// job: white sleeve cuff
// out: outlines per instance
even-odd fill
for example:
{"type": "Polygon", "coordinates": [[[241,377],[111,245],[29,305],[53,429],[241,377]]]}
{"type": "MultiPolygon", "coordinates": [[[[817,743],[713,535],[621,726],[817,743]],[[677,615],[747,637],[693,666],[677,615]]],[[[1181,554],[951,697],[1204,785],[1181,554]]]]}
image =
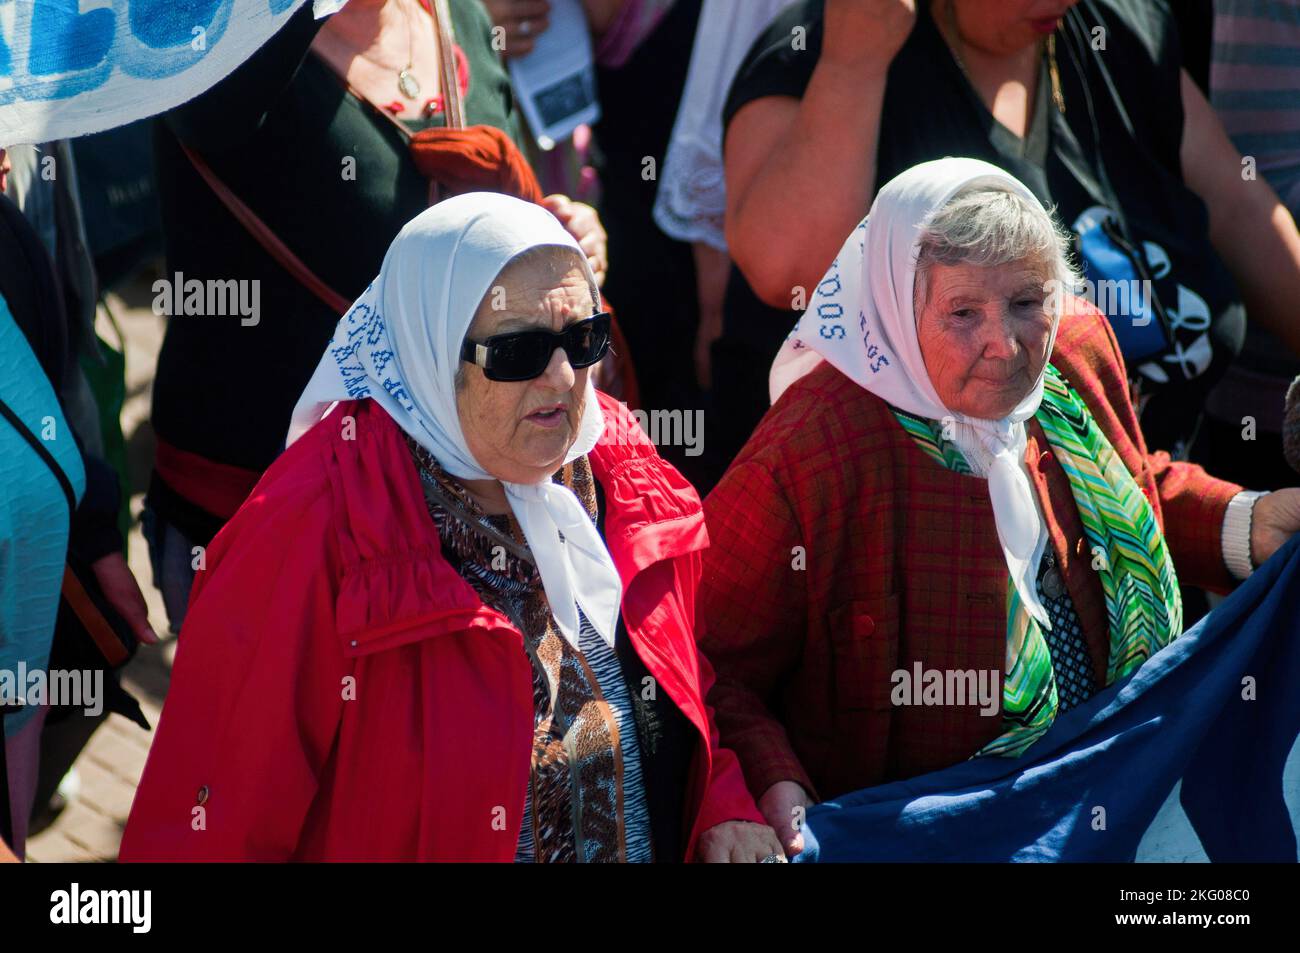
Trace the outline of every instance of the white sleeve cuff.
{"type": "Polygon", "coordinates": [[[1236,580],[1245,580],[1255,569],[1251,553],[1251,532],[1254,503],[1267,493],[1256,491],[1241,491],[1229,502],[1222,525],[1221,541],[1225,565],[1236,580]]]}

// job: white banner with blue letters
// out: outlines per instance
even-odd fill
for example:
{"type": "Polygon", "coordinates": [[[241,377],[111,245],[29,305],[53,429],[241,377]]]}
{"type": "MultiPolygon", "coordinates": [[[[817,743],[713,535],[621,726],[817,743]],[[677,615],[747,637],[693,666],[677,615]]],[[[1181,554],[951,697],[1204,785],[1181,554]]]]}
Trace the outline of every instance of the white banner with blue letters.
{"type": "MultiPolygon", "coordinates": [[[[219,82],[276,33],[306,0],[0,0],[0,147],[74,137],[107,129],[166,111],[190,99],[219,82]]],[[[317,18],[339,9],[346,0],[314,0],[317,18]]]]}

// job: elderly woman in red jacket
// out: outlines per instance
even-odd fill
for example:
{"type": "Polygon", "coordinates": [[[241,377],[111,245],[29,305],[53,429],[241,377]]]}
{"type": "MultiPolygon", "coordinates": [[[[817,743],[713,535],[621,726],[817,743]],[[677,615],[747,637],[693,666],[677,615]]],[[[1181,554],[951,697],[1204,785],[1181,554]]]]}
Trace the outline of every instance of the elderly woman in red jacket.
{"type": "Polygon", "coordinates": [[[287,448],[209,550],[191,600],[166,706],[125,832],[122,859],[618,861],[755,861],[780,856],[780,844],[757,812],[732,753],[718,747],[704,700],[712,675],[693,640],[694,594],[707,537],[698,495],[655,451],[627,410],[590,387],[589,370],[606,352],[610,330],[585,256],[549,211],[505,196],[476,193],[446,200],[410,222],[393,242],[377,280],[345,315],[295,411],[287,448]]]}
{"type": "Polygon", "coordinates": [[[1259,496],[1146,448],[1128,395],[1125,370],[1111,328],[1094,308],[1066,293],[1074,284],[1062,234],[1030,191],[1002,170],[974,159],[946,159],[914,166],[882,188],[868,217],[850,235],[771,369],[772,407],[705,506],[713,544],[706,556],[700,599],[702,646],[719,672],[712,695],[723,742],[736,751],[760,807],[791,853],[799,850],[798,811],[812,801],[943,767],[975,755],[1017,756],[1045,732],[1057,715],[1129,673],[1183,630],[1178,581],[1225,591],[1300,528],[1300,488],[1259,496]]]}

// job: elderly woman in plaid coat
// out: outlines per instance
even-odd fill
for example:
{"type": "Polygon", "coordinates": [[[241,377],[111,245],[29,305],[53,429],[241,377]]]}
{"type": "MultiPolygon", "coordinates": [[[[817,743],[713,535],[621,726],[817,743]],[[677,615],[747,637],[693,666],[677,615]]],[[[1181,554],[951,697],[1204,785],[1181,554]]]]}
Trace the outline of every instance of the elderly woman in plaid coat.
{"type": "Polygon", "coordinates": [[[1001,169],[973,159],[946,159],[915,166],[886,185],[827,273],[770,372],[773,405],[705,506],[711,537],[698,605],[702,647],[718,672],[712,695],[723,743],[737,753],[760,808],[791,854],[799,850],[798,807],[888,780],[910,777],[975,756],[1018,756],[1046,731],[1055,717],[1131,671],[1183,631],[1179,581],[1219,591],[1229,590],[1300,528],[1300,488],[1258,495],[1146,447],[1130,400],[1124,364],[1110,326],[1097,310],[1069,293],[1078,284],[1066,257],[1067,240],[1031,192],[1001,169]]]}

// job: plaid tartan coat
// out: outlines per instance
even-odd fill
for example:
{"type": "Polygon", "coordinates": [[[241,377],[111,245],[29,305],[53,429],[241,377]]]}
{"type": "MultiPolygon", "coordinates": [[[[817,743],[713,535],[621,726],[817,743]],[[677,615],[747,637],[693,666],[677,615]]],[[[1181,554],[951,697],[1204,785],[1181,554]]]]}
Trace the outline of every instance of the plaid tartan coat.
{"type": "MultiPolygon", "coordinates": [[[[895,419],[887,404],[826,364],[793,385],[768,412],[704,507],[711,537],[697,610],[701,644],[718,675],[711,696],[723,744],[738,754],[755,798],[778,780],[795,779],[819,800],[889,780],[910,777],[966,759],[1000,733],[1000,715],[981,716],[979,705],[893,706],[891,673],[901,668],[998,670],[1005,677],[1007,572],[984,479],[951,473],[925,455],[895,419]]],[[[1156,510],[1182,583],[1223,591],[1235,584],[1222,560],[1220,530],[1229,499],[1242,488],[1146,448],[1129,395],[1125,368],[1110,326],[1095,308],[1081,302],[1060,326],[1051,361],[1079,394],[1156,510]]],[[[1104,597],[1069,484],[1037,421],[1031,421],[1025,460],[1047,521],[1052,545],[1080,618],[1098,682],[1107,670],[1108,634],[1104,597]]]]}

